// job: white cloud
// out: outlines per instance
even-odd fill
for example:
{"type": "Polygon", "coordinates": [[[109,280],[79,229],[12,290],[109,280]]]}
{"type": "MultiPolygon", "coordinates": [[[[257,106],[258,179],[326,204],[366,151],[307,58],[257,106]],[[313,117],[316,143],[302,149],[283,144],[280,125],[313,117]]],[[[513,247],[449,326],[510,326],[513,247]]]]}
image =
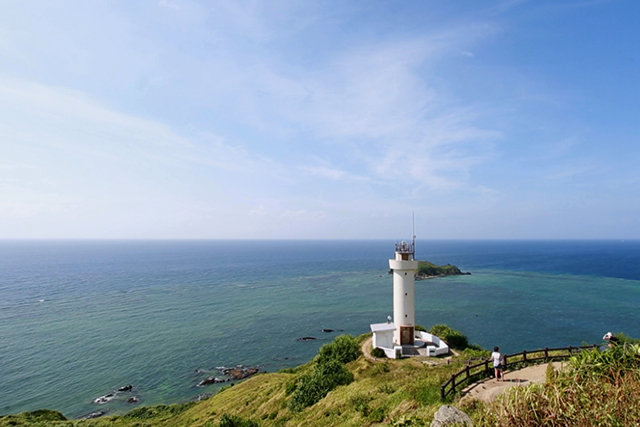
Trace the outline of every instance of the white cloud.
{"type": "Polygon", "coordinates": [[[263,205],[260,205],[259,208],[256,209],[249,212],[249,216],[255,216],[262,217],[268,214],[267,210],[265,208],[263,205]]]}
{"type": "Polygon", "coordinates": [[[163,7],[179,10],[181,8],[178,4],[165,0],[161,0],[158,4],[163,7]]]}
{"type": "Polygon", "coordinates": [[[354,181],[369,181],[369,178],[353,174],[346,171],[324,166],[299,166],[298,169],[299,170],[306,174],[337,181],[351,180],[354,181]]]}

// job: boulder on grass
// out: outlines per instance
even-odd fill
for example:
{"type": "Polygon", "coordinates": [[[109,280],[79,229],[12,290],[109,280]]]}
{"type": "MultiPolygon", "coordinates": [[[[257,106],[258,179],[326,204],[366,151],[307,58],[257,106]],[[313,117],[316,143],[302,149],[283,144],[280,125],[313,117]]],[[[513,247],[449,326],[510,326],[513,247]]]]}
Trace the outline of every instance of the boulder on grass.
{"type": "Polygon", "coordinates": [[[473,423],[468,415],[462,411],[450,405],[443,405],[438,410],[435,415],[430,427],[462,426],[467,426],[472,427],[473,423]]]}

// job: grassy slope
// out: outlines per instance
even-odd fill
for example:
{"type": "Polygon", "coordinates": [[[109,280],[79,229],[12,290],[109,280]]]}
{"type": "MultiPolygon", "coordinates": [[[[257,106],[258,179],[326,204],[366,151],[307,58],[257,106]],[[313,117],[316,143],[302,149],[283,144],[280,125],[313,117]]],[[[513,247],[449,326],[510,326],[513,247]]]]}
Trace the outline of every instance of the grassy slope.
{"type": "Polygon", "coordinates": [[[39,421],[26,413],[0,418],[0,426],[37,426],[44,425],[101,427],[106,426],[173,426],[177,427],[194,426],[217,426],[223,413],[257,421],[262,426],[367,426],[386,425],[400,419],[413,416],[429,421],[439,406],[439,385],[461,365],[456,364],[433,367],[424,364],[417,359],[390,360],[374,362],[361,357],[347,365],[350,371],[354,373],[355,381],[349,385],[338,387],[316,404],[298,413],[291,412],[286,405],[286,387],[302,374],[312,369],[311,363],[298,368],[292,373],[271,373],[257,375],[232,387],[227,388],[205,401],[183,405],[172,405],[136,409],[127,415],[86,420],[55,421],[51,419],[39,421]]]}
{"type": "MultiPolygon", "coordinates": [[[[218,427],[222,414],[238,416],[246,420],[253,420],[260,426],[412,426],[429,425],[434,413],[441,404],[439,400],[440,385],[454,372],[461,368],[465,355],[450,365],[431,366],[423,364],[420,359],[387,360],[371,361],[362,356],[347,366],[356,379],[351,384],[336,388],[316,404],[300,412],[292,412],[288,409],[286,389],[301,376],[313,370],[313,361],[287,373],[260,374],[220,392],[204,402],[138,408],[123,416],[107,417],[91,420],[64,420],[61,414],[54,411],[38,411],[0,417],[0,426],[38,426],[134,427],[153,426],[180,427],[193,426],[218,427]]],[[[549,383],[515,388],[496,401],[485,406],[477,402],[469,402],[463,409],[471,415],[477,425],[489,425],[499,427],[578,426],[617,426],[640,425],[640,407],[637,403],[637,397],[640,393],[640,345],[634,344],[616,347],[605,352],[589,351],[572,357],[568,367],[560,373],[548,372],[549,383]]]]}

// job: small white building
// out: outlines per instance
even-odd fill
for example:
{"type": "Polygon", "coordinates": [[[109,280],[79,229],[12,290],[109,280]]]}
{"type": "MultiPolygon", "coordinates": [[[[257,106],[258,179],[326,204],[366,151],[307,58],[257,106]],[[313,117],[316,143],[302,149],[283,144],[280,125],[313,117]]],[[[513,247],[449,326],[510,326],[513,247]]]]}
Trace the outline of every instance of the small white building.
{"type": "Polygon", "coordinates": [[[449,353],[449,349],[446,343],[435,336],[424,332],[415,332],[415,276],[418,269],[418,261],[414,259],[415,251],[415,235],[411,243],[403,242],[396,244],[394,259],[389,260],[390,271],[393,276],[393,322],[382,323],[370,325],[373,336],[372,344],[374,348],[382,348],[389,358],[397,358],[408,355],[436,356],[449,353]]]}

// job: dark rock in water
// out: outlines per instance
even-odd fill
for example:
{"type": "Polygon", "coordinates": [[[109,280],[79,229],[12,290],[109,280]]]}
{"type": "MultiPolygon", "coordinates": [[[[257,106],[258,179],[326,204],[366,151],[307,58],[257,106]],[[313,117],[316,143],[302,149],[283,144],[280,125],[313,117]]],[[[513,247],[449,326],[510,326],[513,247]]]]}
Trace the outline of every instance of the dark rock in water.
{"type": "Polygon", "coordinates": [[[239,368],[229,369],[225,374],[230,376],[234,379],[237,380],[246,378],[257,373],[259,370],[258,368],[252,367],[247,368],[243,367],[244,368],[239,368]]]}
{"type": "Polygon", "coordinates": [[[317,338],[313,337],[306,336],[308,337],[303,337],[296,339],[299,341],[310,341],[317,340],[317,338]]]}
{"type": "Polygon", "coordinates": [[[322,329],[321,331],[325,333],[330,333],[335,331],[332,329],[322,329]]]}
{"type": "Polygon", "coordinates": [[[230,381],[229,379],[222,379],[215,377],[208,377],[199,383],[198,383],[197,387],[203,387],[207,385],[218,383],[222,383],[230,381]]]}
{"type": "Polygon", "coordinates": [[[212,384],[229,382],[233,380],[239,380],[244,379],[255,374],[259,372],[260,368],[256,366],[252,367],[246,367],[242,365],[237,365],[232,368],[222,366],[214,368],[218,370],[221,374],[231,378],[208,377],[197,384],[196,387],[203,387],[212,384]]]}
{"type": "Polygon", "coordinates": [[[137,396],[133,396],[128,399],[127,398],[127,403],[134,404],[132,403],[137,403],[139,402],[139,398],[137,396]]]}
{"type": "Polygon", "coordinates": [[[233,379],[237,380],[246,378],[258,372],[260,368],[256,366],[250,367],[246,367],[242,365],[238,365],[234,368],[220,367],[215,368],[220,371],[224,375],[230,376],[233,379]]]}
{"type": "Polygon", "coordinates": [[[193,397],[192,401],[200,402],[199,401],[205,400],[214,395],[210,393],[204,393],[197,395],[194,399],[193,397]]]}
{"type": "Polygon", "coordinates": [[[122,392],[131,391],[133,387],[132,385],[126,385],[128,386],[121,387],[117,390],[120,392],[122,392]]]}
{"type": "Polygon", "coordinates": [[[93,400],[93,403],[98,404],[105,404],[109,402],[115,398],[115,394],[113,393],[109,393],[109,394],[102,396],[99,397],[93,400]]]}
{"type": "Polygon", "coordinates": [[[83,419],[92,419],[100,417],[106,414],[108,412],[105,410],[100,410],[102,411],[97,411],[81,417],[83,419]]]}

